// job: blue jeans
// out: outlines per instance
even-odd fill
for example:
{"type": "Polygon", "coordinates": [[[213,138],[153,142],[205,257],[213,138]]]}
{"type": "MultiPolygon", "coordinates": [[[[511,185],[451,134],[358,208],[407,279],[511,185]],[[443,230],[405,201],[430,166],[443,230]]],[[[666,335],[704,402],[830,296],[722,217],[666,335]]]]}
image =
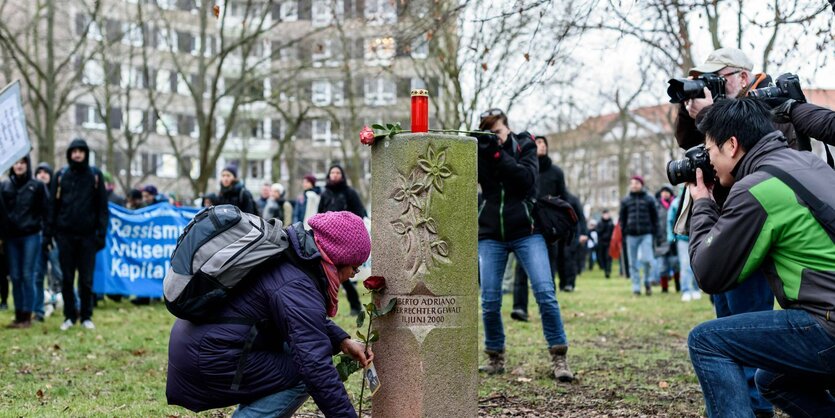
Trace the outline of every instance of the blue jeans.
{"type": "Polygon", "coordinates": [[[693,271],[690,263],[689,248],[689,241],[681,240],[677,240],[675,244],[677,248],[680,276],[681,290],[682,293],[689,292],[698,291],[699,289],[696,283],[693,271]]]}
{"type": "Polygon", "coordinates": [[[563,326],[548,258],[548,250],[542,235],[535,234],[508,242],[492,240],[479,240],[478,244],[483,320],[485,332],[485,349],[493,351],[503,351],[505,347],[505,337],[501,315],[502,295],[502,279],[509,252],[514,252],[518,261],[528,274],[536,301],[539,307],[544,336],[549,346],[568,344],[563,326]]]}
{"type": "Polygon", "coordinates": [[[298,385],[267,396],[247,404],[240,404],[233,414],[231,418],[249,418],[270,417],[287,418],[292,417],[296,410],[302,406],[309,396],[306,387],[303,382],[298,385]]]}
{"type": "Polygon", "coordinates": [[[27,236],[15,238],[10,238],[6,240],[6,251],[9,267],[9,274],[12,283],[15,311],[32,313],[33,309],[35,297],[35,291],[34,286],[35,280],[34,272],[37,259],[41,249],[40,244],[40,233],[35,233],[27,236]]]}
{"type": "Polygon", "coordinates": [[[746,385],[745,365],[757,369],[756,380],[761,391],[773,404],[794,417],[835,417],[835,400],[827,390],[835,388],[835,341],[812,315],[800,309],[788,309],[780,311],[751,312],[713,320],[698,325],[689,333],[688,344],[690,358],[703,391],[708,417],[752,417],[753,413],[746,385]]]}
{"type": "Polygon", "coordinates": [[[57,245],[53,245],[52,250],[48,253],[40,252],[37,261],[34,274],[35,300],[33,312],[42,316],[44,313],[44,288],[48,289],[54,293],[60,293],[63,282],[63,276],[61,270],[57,245]],[[44,287],[44,278],[48,270],[51,275],[51,280],[47,279],[47,285],[44,287]]]}
{"type": "MultiPolygon", "coordinates": [[[[767,311],[773,311],[774,296],[762,271],[758,270],[735,288],[720,294],[714,295],[712,297],[717,318],[722,318],[743,313],[767,311]]],[[[755,382],[755,376],[756,368],[747,366],[744,370],[751,402],[751,408],[755,411],[768,411],[773,409],[769,402],[758,391],[755,382]]]]}
{"type": "Polygon", "coordinates": [[[629,270],[632,283],[632,291],[637,293],[641,291],[642,280],[645,286],[649,287],[651,277],[654,271],[653,269],[654,259],[653,238],[651,234],[646,234],[637,236],[626,236],[626,241],[629,263],[629,270]],[[639,274],[640,268],[643,264],[643,281],[639,274]]]}

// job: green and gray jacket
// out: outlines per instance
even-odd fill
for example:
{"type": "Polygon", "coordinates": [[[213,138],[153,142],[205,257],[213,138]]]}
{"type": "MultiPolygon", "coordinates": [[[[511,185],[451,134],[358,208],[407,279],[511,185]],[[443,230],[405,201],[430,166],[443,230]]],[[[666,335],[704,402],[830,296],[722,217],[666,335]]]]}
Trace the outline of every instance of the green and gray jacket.
{"type": "Polygon", "coordinates": [[[690,234],[690,252],[692,268],[701,288],[711,294],[720,293],[733,288],[757,270],[762,268],[781,307],[785,309],[802,309],[814,314],[831,334],[835,335],[835,237],[831,237],[792,189],[780,180],[761,170],[763,166],[776,166],[796,179],[826,204],[835,207],[835,172],[813,153],[797,151],[789,148],[778,130],[761,139],[742,159],[734,169],[735,182],[722,210],[710,199],[698,199],[694,203],[690,234]]]}

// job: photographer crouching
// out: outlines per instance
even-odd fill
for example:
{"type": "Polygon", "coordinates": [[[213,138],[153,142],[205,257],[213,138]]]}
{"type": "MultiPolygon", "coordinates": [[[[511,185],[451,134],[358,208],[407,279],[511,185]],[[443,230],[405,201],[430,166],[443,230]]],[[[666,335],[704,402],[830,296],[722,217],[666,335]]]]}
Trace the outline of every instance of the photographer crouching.
{"type": "Polygon", "coordinates": [[[696,169],[696,183],[688,186],[694,202],[690,228],[690,254],[693,271],[702,289],[711,294],[720,293],[741,285],[756,271],[762,270],[783,310],[742,313],[702,323],[691,331],[688,340],[690,358],[703,391],[708,416],[752,416],[744,367],[756,368],[756,387],[768,401],[792,416],[835,416],[835,399],[828,391],[835,388],[835,279],[835,194],[831,193],[831,185],[835,183],[835,172],[814,154],[789,149],[781,132],[774,129],[768,108],[760,101],[754,99],[720,100],[707,109],[697,128],[706,136],[705,150],[721,186],[731,188],[721,211],[713,198],[711,186],[705,183],[702,168],[696,169]]]}

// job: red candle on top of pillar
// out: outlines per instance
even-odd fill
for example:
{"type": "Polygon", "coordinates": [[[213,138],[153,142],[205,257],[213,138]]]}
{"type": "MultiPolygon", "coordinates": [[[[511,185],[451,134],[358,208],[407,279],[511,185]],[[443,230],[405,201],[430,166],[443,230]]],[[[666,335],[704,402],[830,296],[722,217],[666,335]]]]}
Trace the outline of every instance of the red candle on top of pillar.
{"type": "Polygon", "coordinates": [[[428,132],[428,91],[424,89],[413,89],[411,92],[411,130],[413,133],[428,132]]]}

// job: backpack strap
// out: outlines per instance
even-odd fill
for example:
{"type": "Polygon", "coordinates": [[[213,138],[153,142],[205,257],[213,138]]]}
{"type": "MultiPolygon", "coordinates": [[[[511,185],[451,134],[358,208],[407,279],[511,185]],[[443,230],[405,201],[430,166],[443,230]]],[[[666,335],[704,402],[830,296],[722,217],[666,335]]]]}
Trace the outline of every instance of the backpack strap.
{"type": "Polygon", "coordinates": [[[251,350],[259,331],[257,329],[268,321],[264,320],[255,320],[250,318],[234,317],[222,317],[209,321],[214,324],[224,324],[249,325],[250,329],[239,357],[236,372],[231,385],[231,390],[238,391],[243,377],[243,372],[247,357],[251,350]]]}
{"type": "Polygon", "coordinates": [[[764,166],[760,169],[766,172],[777,178],[786,184],[808,205],[810,211],[821,225],[828,233],[833,240],[835,240],[835,209],[828,205],[811,192],[800,182],[795,178],[776,166],[764,166]]]}

